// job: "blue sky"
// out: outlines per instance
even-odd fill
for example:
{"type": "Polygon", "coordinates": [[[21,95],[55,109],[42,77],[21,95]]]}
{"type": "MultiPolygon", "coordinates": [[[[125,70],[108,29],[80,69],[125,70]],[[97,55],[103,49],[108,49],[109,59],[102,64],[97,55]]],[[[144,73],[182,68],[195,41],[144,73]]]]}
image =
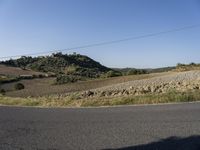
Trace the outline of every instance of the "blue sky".
{"type": "MultiPolygon", "coordinates": [[[[120,39],[133,36],[139,36],[145,34],[154,33],[195,24],[200,24],[200,0],[0,0],[0,57],[40,52],[44,51],[62,49],[101,42],[120,39]]],[[[115,44],[69,51],[87,55],[107,66],[112,67],[130,67],[143,68],[169,66],[177,64],[179,62],[183,63],[200,62],[200,28],[191,29],[147,38],[123,42],[115,44]]]]}

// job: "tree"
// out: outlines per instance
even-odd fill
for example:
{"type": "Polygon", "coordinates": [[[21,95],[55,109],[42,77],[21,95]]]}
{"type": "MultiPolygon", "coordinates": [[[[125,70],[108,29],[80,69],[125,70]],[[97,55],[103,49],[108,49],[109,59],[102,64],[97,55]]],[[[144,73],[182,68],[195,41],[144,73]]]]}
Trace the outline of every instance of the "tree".
{"type": "Polygon", "coordinates": [[[135,69],[130,69],[127,73],[127,75],[136,75],[137,74],[137,70],[135,69]]]}
{"type": "Polygon", "coordinates": [[[188,65],[193,66],[197,65],[193,62],[192,62],[188,65]]]}
{"type": "Polygon", "coordinates": [[[106,74],[107,79],[109,77],[113,77],[122,76],[122,73],[121,72],[110,70],[112,71],[108,71],[106,74]]]}
{"type": "Polygon", "coordinates": [[[29,56],[30,57],[24,56],[22,56],[22,57],[16,60],[16,62],[17,66],[23,68],[21,69],[25,69],[27,64],[29,64],[33,62],[33,58],[29,56]]]}
{"type": "Polygon", "coordinates": [[[53,53],[52,56],[55,57],[62,57],[63,56],[62,52],[57,52],[59,53],[53,53]]]}

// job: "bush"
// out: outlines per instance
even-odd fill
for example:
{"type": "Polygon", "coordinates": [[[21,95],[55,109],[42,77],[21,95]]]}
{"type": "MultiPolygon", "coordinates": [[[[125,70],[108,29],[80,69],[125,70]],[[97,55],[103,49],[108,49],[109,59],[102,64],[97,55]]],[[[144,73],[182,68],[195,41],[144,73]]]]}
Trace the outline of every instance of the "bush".
{"type": "Polygon", "coordinates": [[[147,71],[143,69],[132,69],[128,71],[127,74],[128,75],[136,75],[143,74],[147,74],[147,71]]]}
{"type": "Polygon", "coordinates": [[[71,83],[78,82],[76,81],[81,80],[81,78],[77,76],[67,75],[58,75],[56,79],[56,83],[59,84],[71,83]]]}
{"type": "Polygon", "coordinates": [[[133,69],[132,69],[128,71],[127,74],[128,75],[136,75],[137,74],[137,70],[133,69]]]}
{"type": "Polygon", "coordinates": [[[113,70],[109,71],[106,73],[106,76],[107,78],[112,77],[122,76],[122,73],[117,71],[111,71],[113,70]]]}
{"type": "Polygon", "coordinates": [[[193,62],[192,62],[188,65],[193,66],[195,66],[198,65],[193,62]]]}
{"type": "Polygon", "coordinates": [[[187,65],[180,63],[178,63],[176,67],[183,67],[187,65]]]}
{"type": "Polygon", "coordinates": [[[16,84],[15,85],[15,90],[21,90],[25,88],[25,87],[22,83],[18,83],[16,84]]]}
{"type": "Polygon", "coordinates": [[[6,91],[3,89],[1,89],[0,92],[0,94],[5,95],[6,91]]]}

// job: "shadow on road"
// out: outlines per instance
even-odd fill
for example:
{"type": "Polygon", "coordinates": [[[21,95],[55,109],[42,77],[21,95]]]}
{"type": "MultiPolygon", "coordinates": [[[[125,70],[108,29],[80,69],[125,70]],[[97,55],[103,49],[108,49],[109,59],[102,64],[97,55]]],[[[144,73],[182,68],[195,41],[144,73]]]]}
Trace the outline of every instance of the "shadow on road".
{"type": "Polygon", "coordinates": [[[106,150],[200,150],[200,136],[192,136],[184,138],[175,137],[171,137],[154,142],[142,145],[138,145],[134,146],[125,147],[113,149],[103,149],[106,150]]]}

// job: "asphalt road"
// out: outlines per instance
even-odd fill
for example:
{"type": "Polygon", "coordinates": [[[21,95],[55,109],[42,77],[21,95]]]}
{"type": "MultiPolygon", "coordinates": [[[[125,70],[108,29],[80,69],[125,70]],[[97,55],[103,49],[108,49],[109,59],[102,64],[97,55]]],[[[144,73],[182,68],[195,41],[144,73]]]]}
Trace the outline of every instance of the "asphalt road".
{"type": "Polygon", "coordinates": [[[200,103],[194,103],[192,104],[180,104],[172,105],[150,106],[133,106],[110,108],[91,108],[69,109],[58,108],[54,109],[40,108],[30,108],[8,107],[0,107],[0,150],[70,150],[83,149],[87,150],[102,149],[118,149],[125,150],[129,149],[142,150],[200,150],[200,103]]]}

